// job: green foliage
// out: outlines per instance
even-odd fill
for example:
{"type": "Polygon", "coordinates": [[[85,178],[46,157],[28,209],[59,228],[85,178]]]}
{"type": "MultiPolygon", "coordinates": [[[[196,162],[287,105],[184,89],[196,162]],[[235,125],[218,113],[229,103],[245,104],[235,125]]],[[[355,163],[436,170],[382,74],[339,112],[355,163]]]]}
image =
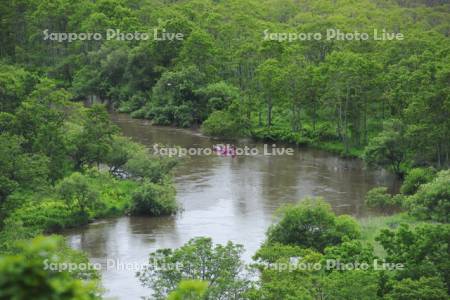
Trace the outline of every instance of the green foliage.
{"type": "Polygon", "coordinates": [[[163,183],[167,179],[167,175],[176,164],[176,160],[172,158],[162,157],[150,154],[149,150],[144,147],[137,144],[128,143],[128,145],[123,145],[126,147],[125,152],[128,152],[128,159],[122,168],[125,173],[125,176],[129,176],[132,178],[140,181],[147,180],[154,183],[163,183]]]}
{"type": "Polygon", "coordinates": [[[386,187],[377,187],[372,189],[367,193],[365,198],[365,202],[368,207],[380,209],[384,210],[398,207],[402,207],[404,201],[403,196],[399,194],[392,196],[388,191],[386,187]]]}
{"type": "Polygon", "coordinates": [[[353,240],[349,241],[346,241],[338,245],[325,248],[324,253],[324,259],[332,259],[337,260],[343,263],[365,262],[371,265],[375,257],[373,247],[370,245],[365,245],[359,240],[353,240]]]}
{"type": "Polygon", "coordinates": [[[280,221],[270,227],[267,234],[269,243],[279,243],[291,245],[298,245],[303,247],[315,249],[322,252],[326,246],[336,245],[342,242],[345,238],[354,239],[359,237],[360,233],[359,227],[355,220],[347,216],[335,216],[330,207],[322,198],[307,199],[294,206],[288,206],[280,210],[280,221]]]}
{"type": "Polygon", "coordinates": [[[333,299],[377,299],[378,281],[378,275],[372,269],[366,270],[347,270],[343,271],[331,270],[326,270],[327,260],[337,260],[344,264],[346,263],[365,262],[371,265],[374,257],[372,247],[364,246],[359,240],[351,240],[336,246],[326,247],[324,256],[312,250],[297,246],[276,244],[272,245],[263,245],[254,257],[257,261],[256,266],[261,273],[259,290],[253,290],[248,294],[250,299],[315,299],[322,297],[333,299]],[[296,268],[292,258],[299,260],[296,268]],[[314,268],[317,264],[321,268],[314,268]]]}
{"type": "Polygon", "coordinates": [[[371,271],[357,270],[352,271],[333,272],[323,280],[323,293],[326,295],[327,299],[341,300],[342,299],[366,299],[364,300],[380,299],[377,295],[378,286],[377,281],[377,274],[371,271]]]}
{"type": "Polygon", "coordinates": [[[303,257],[312,256],[310,257],[320,256],[320,254],[310,249],[306,249],[300,246],[296,245],[287,245],[278,243],[266,244],[268,243],[262,245],[258,250],[253,257],[253,259],[265,262],[273,263],[283,258],[298,257],[303,257]]]}
{"type": "Polygon", "coordinates": [[[73,156],[75,160],[77,168],[80,168],[85,164],[91,165],[96,163],[97,164],[101,163],[111,150],[113,135],[116,131],[116,128],[114,127],[104,106],[99,105],[95,105],[88,109],[87,113],[83,121],[83,126],[77,137],[75,139],[76,150],[73,156]]]}
{"type": "Polygon", "coordinates": [[[208,283],[203,281],[197,280],[185,280],[181,281],[177,289],[170,293],[167,300],[197,300],[204,299],[205,294],[208,287],[208,283]]]}
{"type": "Polygon", "coordinates": [[[149,259],[149,264],[143,271],[138,273],[138,276],[143,285],[153,289],[153,299],[164,299],[171,292],[177,290],[179,284],[184,280],[201,280],[208,283],[208,288],[206,294],[205,299],[216,299],[224,296],[228,299],[233,299],[238,298],[249,288],[249,283],[243,272],[243,263],[240,257],[243,252],[243,247],[229,242],[225,245],[213,245],[211,239],[207,238],[195,238],[186,243],[185,245],[177,249],[161,249],[151,253],[149,259]]]}
{"type": "MultiPolygon", "coordinates": [[[[25,66],[39,74],[47,74],[72,92],[74,99],[97,99],[125,112],[133,112],[134,117],[147,118],[158,124],[186,127],[201,125],[214,111],[228,111],[233,102],[239,102],[240,109],[231,111],[219,128],[212,125],[221,123],[217,114],[209,131],[226,134],[216,129],[229,128],[230,121],[246,121],[246,135],[260,129],[275,126],[286,128],[288,139],[340,152],[345,156],[356,155],[368,145],[367,157],[369,162],[402,173],[410,165],[432,165],[440,169],[448,166],[450,125],[448,98],[449,90],[448,5],[446,1],[417,0],[413,1],[388,0],[382,1],[363,0],[357,3],[302,0],[301,5],[288,1],[271,0],[265,2],[250,0],[241,3],[222,1],[102,1],[98,3],[82,0],[75,3],[27,1],[1,6],[3,24],[0,34],[1,49],[0,96],[0,110],[12,112],[31,91],[38,80],[37,76],[19,66],[25,66]],[[116,28],[123,32],[165,31],[172,34],[183,33],[183,39],[164,40],[152,39],[123,42],[114,40],[57,42],[39,39],[36,43],[36,33],[47,27],[50,32],[104,32],[108,28],[116,28]],[[297,33],[322,33],[322,40],[311,39],[304,43],[271,40],[270,32],[297,33]],[[345,33],[369,33],[369,40],[329,40],[324,37],[328,28],[335,28],[345,33]],[[379,123],[396,118],[403,126],[398,146],[391,144],[392,130],[380,128],[379,123]],[[374,41],[373,29],[397,32],[400,27],[405,40],[374,41]],[[329,127],[325,134],[319,127],[324,123],[329,127]],[[238,101],[230,99],[236,94],[240,95],[238,101]],[[267,28],[263,35],[260,28],[267,28]]],[[[101,147],[91,151],[80,163],[90,163],[101,147]]]]}
{"type": "Polygon", "coordinates": [[[202,131],[206,134],[211,136],[224,137],[232,137],[243,136],[246,132],[246,128],[236,120],[230,112],[226,111],[222,111],[214,111],[202,125],[202,131]]]}
{"type": "Polygon", "coordinates": [[[161,185],[150,182],[144,182],[132,195],[131,213],[137,215],[144,215],[155,216],[168,215],[172,214],[176,212],[178,208],[175,198],[175,192],[172,186],[165,184],[161,185]]]}
{"type": "Polygon", "coordinates": [[[38,203],[26,203],[21,207],[13,212],[9,218],[4,222],[7,224],[19,224],[28,230],[31,236],[45,232],[54,232],[62,229],[88,223],[88,217],[85,212],[74,211],[71,207],[60,201],[48,199],[38,203]]]}
{"type": "Polygon", "coordinates": [[[425,184],[431,181],[435,176],[435,171],[430,168],[414,168],[409,170],[402,184],[401,189],[401,193],[408,195],[412,195],[416,193],[420,186],[420,185],[425,184]]]}
{"type": "MultiPolygon", "coordinates": [[[[168,187],[168,174],[174,161],[149,156],[148,151],[117,135],[104,108],[97,105],[85,110],[69,101],[93,99],[158,124],[187,127],[203,125],[204,133],[220,136],[250,135],[259,139],[309,145],[348,156],[362,156],[368,164],[389,169],[400,175],[407,174],[400,196],[389,197],[382,188],[369,192],[368,203],[385,209],[404,202],[411,214],[425,220],[448,222],[449,208],[448,171],[435,176],[429,168],[408,170],[409,166],[432,166],[438,170],[448,168],[450,147],[449,64],[449,4],[444,0],[322,1],[182,1],[8,1],[0,4],[2,25],[0,30],[0,188],[1,248],[9,248],[13,240],[82,223],[91,218],[113,215],[136,209],[158,214],[174,207],[172,188],[168,187]],[[327,28],[338,28],[345,32],[372,32],[373,28],[384,28],[388,31],[401,31],[405,36],[404,41],[347,41],[313,40],[303,43],[270,41],[261,36],[261,27],[271,32],[325,32],[327,28]],[[183,40],[113,41],[93,41],[53,42],[36,37],[46,27],[51,32],[100,32],[114,27],[124,32],[144,31],[150,28],[184,33],[183,40]],[[68,207],[51,188],[56,182],[67,185],[61,195],[75,207],[68,207]],[[85,165],[109,168],[111,176],[86,170],[85,165]]],[[[321,254],[301,252],[306,246],[341,259],[368,258],[371,251],[354,239],[358,231],[351,218],[334,216],[327,207],[287,208],[280,221],[269,230],[268,243],[259,253],[263,259],[284,261],[297,253],[310,257],[311,261],[320,260],[321,254]]],[[[447,226],[437,228],[419,227],[417,232],[400,228],[397,233],[383,233],[380,240],[389,259],[406,259],[412,265],[378,287],[388,299],[441,299],[445,296],[440,280],[449,283],[444,271],[449,269],[447,226]]],[[[254,299],[376,299],[374,281],[384,281],[369,272],[335,272],[325,277],[297,272],[287,274],[265,270],[262,276],[262,288],[254,291],[254,299]]],[[[380,227],[396,227],[405,217],[374,218],[364,232],[369,242],[380,227]]],[[[55,299],[86,299],[59,293],[69,289],[56,278],[51,288],[59,287],[52,295],[55,299]]],[[[13,292],[39,298],[35,290],[26,287],[13,292]]],[[[21,273],[21,278],[0,276],[0,280],[16,279],[27,284],[34,282],[21,273]]],[[[177,291],[196,289],[196,282],[177,291]]],[[[42,299],[52,298],[49,291],[42,299]]]]}
{"type": "Polygon", "coordinates": [[[301,145],[306,145],[309,141],[309,139],[304,137],[301,133],[296,132],[292,132],[289,128],[281,128],[273,126],[274,127],[267,128],[263,127],[252,130],[252,136],[257,139],[265,141],[276,142],[274,141],[279,141],[301,145]]]}
{"type": "Polygon", "coordinates": [[[383,167],[388,167],[397,174],[402,175],[403,173],[402,165],[406,160],[406,142],[404,136],[403,124],[396,120],[384,123],[384,130],[370,141],[364,152],[364,159],[368,164],[383,167]]]}
{"type": "Polygon", "coordinates": [[[78,209],[79,211],[84,213],[91,209],[95,208],[97,205],[99,200],[99,196],[97,190],[91,185],[89,177],[77,172],[73,172],[70,176],[63,179],[56,187],[59,196],[66,202],[67,206],[73,209],[78,209]]]}
{"type": "Polygon", "coordinates": [[[435,178],[430,182],[426,184],[422,184],[415,195],[409,197],[407,201],[408,208],[412,214],[422,219],[448,223],[450,214],[450,170],[438,172],[435,178]]]}
{"type": "Polygon", "coordinates": [[[22,68],[17,67],[5,64],[0,61],[0,112],[11,112],[20,105],[20,103],[23,99],[23,98],[29,91],[32,86],[34,80],[31,74],[22,68]]]}
{"type": "Polygon", "coordinates": [[[50,262],[61,263],[65,261],[59,250],[61,243],[54,239],[39,237],[28,243],[23,245],[19,252],[15,254],[0,257],[0,299],[59,299],[63,300],[70,299],[78,300],[99,299],[97,284],[93,281],[85,282],[75,278],[78,274],[71,274],[66,271],[59,272],[45,269],[45,264],[50,262]]]}
{"type": "Polygon", "coordinates": [[[422,277],[417,280],[413,280],[409,278],[394,283],[392,291],[387,295],[386,299],[393,300],[408,300],[412,299],[435,300],[441,300],[448,299],[448,295],[444,286],[440,278],[434,277],[422,277]]]}
{"type": "Polygon", "coordinates": [[[152,91],[151,100],[146,113],[146,118],[152,119],[154,123],[162,125],[175,125],[181,127],[188,127],[201,122],[206,118],[207,103],[205,98],[199,96],[196,92],[201,86],[204,76],[198,68],[194,66],[187,66],[178,71],[165,72],[155,85],[152,91]]]}
{"type": "Polygon", "coordinates": [[[49,175],[48,165],[48,161],[47,157],[37,154],[28,154],[22,149],[22,145],[24,142],[23,138],[3,132],[0,136],[0,206],[6,199],[6,197],[20,187],[25,189],[38,190],[44,188],[48,184],[47,180],[49,175]]]}
{"type": "Polygon", "coordinates": [[[383,229],[377,239],[384,248],[387,254],[386,261],[389,262],[400,263],[404,265],[404,270],[398,271],[397,276],[398,279],[410,278],[414,280],[418,280],[422,277],[437,277],[446,284],[448,290],[450,287],[450,275],[448,271],[450,264],[449,248],[450,234],[450,225],[446,224],[424,224],[412,229],[406,225],[402,225],[396,230],[383,229]]]}

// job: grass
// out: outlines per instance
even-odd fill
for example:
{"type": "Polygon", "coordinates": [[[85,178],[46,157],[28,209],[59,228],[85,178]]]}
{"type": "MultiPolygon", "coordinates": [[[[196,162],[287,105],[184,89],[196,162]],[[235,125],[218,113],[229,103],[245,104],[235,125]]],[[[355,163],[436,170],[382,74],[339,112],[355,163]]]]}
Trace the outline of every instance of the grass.
{"type": "Polygon", "coordinates": [[[361,226],[362,236],[362,240],[368,244],[371,244],[374,248],[375,255],[382,257],[386,254],[385,253],[382,247],[375,239],[379,234],[382,229],[393,229],[397,228],[401,224],[407,224],[415,226],[421,223],[415,219],[407,214],[406,212],[396,214],[387,216],[373,216],[364,218],[359,220],[361,226]]]}
{"type": "Polygon", "coordinates": [[[363,151],[364,150],[360,148],[350,147],[348,153],[345,153],[345,147],[342,142],[337,142],[317,141],[310,144],[308,145],[314,148],[326,151],[332,153],[337,154],[344,157],[354,158],[358,158],[362,157],[363,151]]]}

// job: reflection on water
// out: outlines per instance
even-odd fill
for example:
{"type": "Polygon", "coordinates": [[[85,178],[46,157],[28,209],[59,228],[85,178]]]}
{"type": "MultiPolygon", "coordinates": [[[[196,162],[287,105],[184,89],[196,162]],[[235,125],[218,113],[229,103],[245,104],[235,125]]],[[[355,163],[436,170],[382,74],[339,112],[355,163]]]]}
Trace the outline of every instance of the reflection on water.
{"type": "MultiPolygon", "coordinates": [[[[266,229],[271,224],[274,211],[284,203],[293,203],[307,196],[322,196],[329,202],[337,213],[347,213],[358,217],[368,214],[362,202],[365,194],[372,186],[384,185],[393,190],[397,189],[397,182],[393,176],[385,172],[364,170],[362,162],[357,160],[345,160],[333,155],[317,150],[297,148],[293,156],[242,156],[238,157],[198,156],[184,159],[174,172],[177,191],[177,200],[185,210],[176,217],[152,218],[122,217],[92,224],[85,228],[74,230],[67,233],[69,244],[75,248],[85,250],[92,259],[113,259],[125,263],[145,263],[148,253],[159,248],[179,247],[191,238],[198,236],[211,236],[216,243],[223,243],[229,240],[245,245],[246,250],[245,259],[249,260],[263,240],[266,229]]],[[[150,147],[155,143],[168,146],[177,145],[183,147],[210,147],[215,144],[225,142],[208,138],[192,131],[172,128],[150,126],[146,121],[130,119],[127,115],[115,114],[112,119],[120,126],[124,134],[150,147]]],[[[102,274],[104,286],[107,290],[106,296],[122,299],[138,299],[142,296],[151,294],[148,290],[140,286],[132,271],[109,269],[102,274]]],[[[238,146],[258,147],[263,154],[263,145],[246,140],[232,142],[238,146]]]]}

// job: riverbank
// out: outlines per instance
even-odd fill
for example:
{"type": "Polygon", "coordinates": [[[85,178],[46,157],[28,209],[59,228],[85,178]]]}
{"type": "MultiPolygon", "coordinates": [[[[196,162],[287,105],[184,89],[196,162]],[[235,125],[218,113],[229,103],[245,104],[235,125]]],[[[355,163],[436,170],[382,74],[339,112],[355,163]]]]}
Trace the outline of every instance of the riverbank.
{"type": "Polygon", "coordinates": [[[294,132],[288,127],[277,127],[275,126],[270,128],[262,127],[251,130],[248,136],[260,141],[279,142],[299,146],[303,146],[326,151],[330,153],[336,154],[342,157],[351,158],[362,158],[364,148],[351,147],[350,146],[346,152],[345,145],[340,141],[339,141],[337,136],[330,132],[314,132],[307,127],[301,132],[294,132]]]}
{"type": "MultiPolygon", "coordinates": [[[[191,127],[192,130],[200,130],[206,136],[216,138],[236,139],[244,137],[251,138],[256,141],[275,143],[279,142],[289,145],[309,147],[309,148],[321,150],[347,158],[362,158],[364,150],[362,147],[349,146],[347,150],[345,146],[333,130],[324,123],[318,124],[315,131],[309,126],[305,126],[297,132],[292,131],[288,124],[282,125],[274,125],[270,127],[261,127],[253,120],[250,129],[236,128],[236,130],[227,130],[223,131],[219,129],[222,125],[214,125],[214,128],[205,128],[202,126],[191,127]]],[[[148,120],[143,114],[129,113],[131,117],[137,119],[148,120]]],[[[158,126],[168,126],[163,124],[158,124],[158,126]]]]}

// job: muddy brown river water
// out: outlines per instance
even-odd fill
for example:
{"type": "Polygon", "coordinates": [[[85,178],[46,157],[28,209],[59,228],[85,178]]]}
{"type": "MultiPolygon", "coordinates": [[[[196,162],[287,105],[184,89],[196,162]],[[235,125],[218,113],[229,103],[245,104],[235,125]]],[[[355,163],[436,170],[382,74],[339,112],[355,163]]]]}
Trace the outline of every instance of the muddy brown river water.
{"type": "MultiPolygon", "coordinates": [[[[273,220],[273,212],[282,205],[288,203],[293,203],[307,196],[320,196],[326,199],[338,214],[347,213],[359,218],[368,214],[364,204],[364,195],[370,188],[380,185],[388,186],[392,190],[397,189],[398,183],[392,175],[384,171],[367,170],[361,161],[352,159],[343,159],[335,155],[314,149],[294,148],[294,155],[270,156],[263,155],[263,144],[245,140],[232,141],[237,146],[257,147],[261,155],[252,156],[224,157],[214,155],[208,156],[192,156],[181,161],[174,171],[174,180],[177,192],[177,201],[184,210],[175,217],[148,218],[144,217],[122,217],[95,222],[86,227],[69,231],[65,234],[71,246],[86,252],[93,262],[109,262],[110,266],[102,270],[102,282],[105,289],[105,297],[112,299],[138,299],[142,296],[150,296],[151,291],[142,287],[135,276],[136,268],[145,263],[149,253],[159,248],[172,248],[181,246],[191,238],[201,236],[209,236],[217,243],[223,243],[229,240],[244,245],[246,251],[243,259],[250,261],[251,257],[264,239],[265,232],[273,220]]],[[[155,143],[185,147],[207,148],[224,141],[210,139],[194,131],[164,127],[151,126],[147,121],[131,119],[127,114],[113,114],[112,118],[124,134],[151,148],[155,143]]]]}

